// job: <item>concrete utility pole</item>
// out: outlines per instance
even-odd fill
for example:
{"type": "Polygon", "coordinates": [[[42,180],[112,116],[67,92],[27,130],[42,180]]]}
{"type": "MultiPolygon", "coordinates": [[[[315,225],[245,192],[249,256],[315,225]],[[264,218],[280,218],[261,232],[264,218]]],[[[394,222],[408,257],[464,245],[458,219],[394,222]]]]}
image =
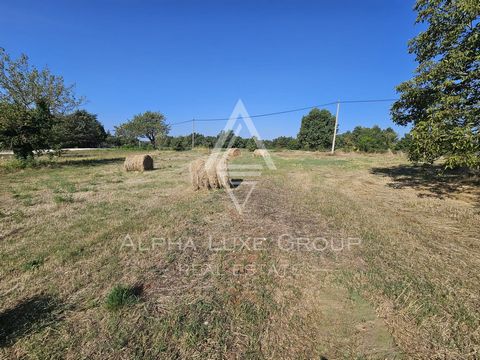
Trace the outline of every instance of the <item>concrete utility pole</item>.
{"type": "Polygon", "coordinates": [[[340,103],[340,101],[337,101],[337,105],[335,123],[334,132],[332,145],[331,154],[334,154],[335,148],[336,137],[337,133],[338,122],[340,103]]]}
{"type": "Polygon", "coordinates": [[[195,119],[192,119],[192,150],[194,150],[195,144],[195,119]]]}

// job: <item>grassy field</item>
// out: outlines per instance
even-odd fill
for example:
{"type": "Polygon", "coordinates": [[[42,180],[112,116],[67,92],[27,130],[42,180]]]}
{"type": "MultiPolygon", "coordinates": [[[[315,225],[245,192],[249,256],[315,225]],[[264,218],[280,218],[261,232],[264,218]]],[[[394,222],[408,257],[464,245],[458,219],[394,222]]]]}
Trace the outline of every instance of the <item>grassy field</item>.
{"type": "MultiPolygon", "coordinates": [[[[125,173],[121,167],[126,151],[78,152],[33,169],[14,170],[3,164],[0,173],[0,252],[0,357],[44,359],[78,358],[121,359],[231,358],[252,359],[331,359],[480,358],[480,185],[477,177],[409,165],[404,157],[391,155],[326,154],[302,152],[272,152],[276,170],[264,170],[241,216],[224,190],[193,192],[188,181],[188,163],[206,152],[156,152],[154,172],[125,173]]],[[[262,160],[245,153],[233,163],[262,165],[262,160]]],[[[249,193],[246,180],[232,192],[241,200],[249,193]]]]}

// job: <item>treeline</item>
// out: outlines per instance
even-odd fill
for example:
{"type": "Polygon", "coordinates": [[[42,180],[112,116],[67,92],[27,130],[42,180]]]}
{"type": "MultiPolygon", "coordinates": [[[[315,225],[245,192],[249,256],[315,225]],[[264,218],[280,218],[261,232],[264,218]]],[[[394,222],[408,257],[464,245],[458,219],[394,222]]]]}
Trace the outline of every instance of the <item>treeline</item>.
{"type": "Polygon", "coordinates": [[[377,152],[385,152],[389,150],[396,151],[403,151],[407,152],[411,141],[409,134],[407,134],[400,139],[395,131],[391,128],[382,129],[376,125],[370,128],[358,126],[352,131],[348,131],[338,136],[337,141],[338,147],[345,151],[377,152]]]}
{"type": "MultiPolygon", "coordinates": [[[[135,116],[130,120],[115,128],[115,135],[107,134],[105,146],[126,147],[161,148],[180,151],[192,149],[192,134],[181,136],[168,136],[169,127],[165,122],[165,118],[161,113],[147,112],[135,116]],[[138,138],[147,138],[149,141],[139,141],[138,138]]],[[[269,140],[263,140],[264,147],[271,149],[280,149],[322,151],[331,149],[335,122],[335,117],[327,110],[322,110],[314,108],[306,115],[302,117],[301,126],[297,137],[282,136],[269,140]]],[[[378,125],[371,128],[359,127],[337,136],[337,148],[346,151],[378,152],[406,150],[409,144],[409,138],[405,137],[399,141],[398,136],[392,128],[382,129],[378,125]]],[[[215,146],[247,149],[252,151],[257,148],[257,141],[253,138],[246,138],[236,135],[231,131],[222,131],[215,136],[209,136],[198,133],[193,135],[195,147],[215,148],[215,146]]]]}
{"type": "MultiPolygon", "coordinates": [[[[69,115],[57,115],[51,130],[51,149],[72,148],[93,148],[102,147],[111,148],[115,147],[132,148],[160,148],[181,151],[192,149],[192,134],[180,136],[168,136],[168,125],[163,124],[163,131],[153,132],[150,128],[148,141],[139,140],[145,130],[143,129],[140,134],[129,128],[135,124],[139,128],[140,118],[145,121],[145,115],[152,117],[157,113],[149,112],[135,116],[136,122],[131,121],[117,127],[114,133],[106,132],[96,115],[80,109],[69,115]]],[[[334,125],[327,123],[334,118],[327,110],[313,111],[302,120],[302,127],[297,137],[282,136],[269,140],[262,140],[265,147],[271,149],[307,150],[327,150],[331,147],[334,125]],[[319,114],[329,120],[327,122],[312,118],[312,112],[315,117],[319,114]]],[[[395,151],[408,151],[410,139],[408,135],[400,140],[392,128],[381,129],[379,126],[367,127],[356,126],[353,131],[348,131],[337,136],[336,148],[345,151],[378,152],[395,151]]],[[[233,131],[221,132],[215,136],[210,136],[199,133],[194,134],[195,147],[214,148],[218,142],[222,148],[229,146],[254,151],[257,147],[257,143],[254,138],[246,138],[234,135],[233,131]]]]}
{"type": "MultiPolygon", "coordinates": [[[[170,127],[161,112],[148,111],[138,114],[116,127],[114,133],[106,132],[96,115],[92,114],[85,110],[76,110],[84,103],[84,99],[76,97],[73,85],[65,85],[61,76],[55,76],[46,68],[40,70],[30,65],[26,56],[22,55],[17,59],[13,59],[0,47],[0,148],[13,150],[16,157],[22,159],[29,159],[50,149],[59,150],[63,148],[128,147],[166,148],[180,151],[192,148],[192,135],[180,136],[169,136],[170,127]]],[[[302,118],[300,130],[296,137],[283,136],[270,140],[263,140],[264,145],[268,148],[299,150],[329,150],[332,144],[335,122],[335,118],[329,111],[315,108],[302,118]]],[[[370,128],[359,127],[338,136],[337,147],[349,151],[379,152],[408,148],[409,137],[399,141],[396,133],[390,128],[383,130],[377,126],[370,128]]],[[[198,133],[194,134],[195,146],[200,147],[212,148],[219,144],[223,147],[234,147],[255,150],[258,143],[255,138],[236,137],[232,131],[222,132],[214,136],[208,136],[198,133]]]]}
{"type": "MultiPolygon", "coordinates": [[[[377,126],[371,128],[363,127],[357,127],[352,131],[337,135],[337,144],[336,149],[348,152],[357,151],[371,153],[380,153],[390,151],[401,151],[408,152],[408,148],[410,143],[410,139],[408,134],[399,140],[396,133],[390,128],[383,130],[377,126]]],[[[180,136],[167,136],[159,140],[158,144],[158,148],[163,149],[169,149],[179,151],[190,150],[192,147],[192,134],[180,136]]],[[[302,147],[297,138],[284,136],[280,136],[271,140],[261,140],[267,149],[309,150],[313,150],[309,148],[302,147]]],[[[104,146],[107,147],[115,147],[153,149],[152,144],[148,141],[139,141],[136,139],[127,139],[108,134],[104,146]]],[[[226,137],[231,139],[234,136],[232,132],[226,134],[222,132],[215,136],[207,136],[200,133],[195,133],[195,147],[214,148],[221,137],[226,137]]],[[[254,138],[244,138],[240,136],[236,136],[230,146],[252,151],[256,149],[257,145],[254,138]]],[[[223,142],[221,147],[226,148],[230,141],[223,142]]],[[[321,148],[321,150],[327,150],[327,148],[321,148]]]]}
{"type": "MultiPolygon", "coordinates": [[[[192,134],[180,136],[168,136],[168,125],[164,124],[165,119],[162,117],[163,131],[153,132],[150,128],[148,141],[139,140],[139,136],[146,138],[144,128],[138,133],[134,129],[140,128],[145,119],[154,117],[159,113],[148,112],[136,116],[134,121],[130,121],[115,128],[115,133],[106,132],[96,115],[80,109],[69,115],[56,115],[50,134],[50,144],[52,149],[73,148],[96,148],[100,147],[111,148],[115,147],[152,149],[156,148],[169,149],[180,151],[192,149],[192,134]]],[[[269,140],[262,140],[265,147],[271,149],[307,150],[329,150],[332,142],[333,125],[328,123],[334,120],[332,115],[326,110],[314,110],[302,119],[302,127],[297,137],[282,136],[269,140]],[[320,119],[315,118],[320,115],[320,119]]],[[[391,128],[382,129],[378,126],[368,127],[357,126],[353,131],[348,131],[337,136],[336,148],[345,151],[378,152],[408,150],[409,142],[409,136],[399,140],[395,131],[391,128]]],[[[254,151],[257,147],[257,143],[254,138],[246,138],[234,135],[233,131],[221,132],[215,136],[210,136],[199,133],[194,133],[194,142],[196,147],[212,148],[220,146],[225,148],[229,146],[254,151]]],[[[159,124],[157,119],[154,124],[159,124]]]]}

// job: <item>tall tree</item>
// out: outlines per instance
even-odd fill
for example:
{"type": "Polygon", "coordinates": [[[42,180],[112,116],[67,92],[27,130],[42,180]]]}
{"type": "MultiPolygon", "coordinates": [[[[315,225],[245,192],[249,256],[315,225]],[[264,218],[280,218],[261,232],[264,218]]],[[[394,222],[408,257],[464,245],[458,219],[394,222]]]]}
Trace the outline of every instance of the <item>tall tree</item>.
{"type": "Polygon", "coordinates": [[[480,1],[476,0],[417,0],[415,9],[418,13],[416,23],[428,23],[428,28],[409,42],[409,52],[414,53],[419,64],[412,79],[399,85],[396,90],[400,93],[400,98],[391,108],[393,120],[402,125],[412,124],[410,154],[411,160],[431,163],[440,157],[445,155],[447,167],[464,166],[476,167],[480,165],[480,1]]]}
{"type": "Polygon", "coordinates": [[[76,147],[99,147],[106,139],[107,135],[103,126],[98,120],[96,114],[91,114],[84,110],[80,110],[68,115],[59,117],[57,123],[53,126],[52,131],[54,135],[56,145],[61,148],[76,147]]]}
{"type": "Polygon", "coordinates": [[[143,113],[136,115],[129,121],[115,128],[116,135],[127,138],[147,138],[155,149],[157,147],[157,142],[160,137],[165,137],[168,133],[170,128],[166,123],[165,117],[162,113],[158,112],[147,111],[143,113]]]}
{"type": "Polygon", "coordinates": [[[3,102],[0,101],[0,148],[11,149],[16,157],[24,160],[28,158],[33,158],[34,152],[44,150],[49,148],[51,143],[50,131],[54,122],[54,118],[50,112],[46,103],[40,100],[35,109],[26,109],[20,105],[3,102]]]}
{"type": "Polygon", "coordinates": [[[302,118],[300,131],[297,137],[299,143],[302,148],[309,150],[320,150],[328,148],[332,145],[334,128],[335,128],[335,117],[327,110],[320,110],[315,108],[310,111],[310,113],[302,118]]]}
{"type": "Polygon", "coordinates": [[[50,130],[54,123],[55,115],[62,114],[75,108],[83,102],[84,98],[77,98],[74,93],[74,85],[66,86],[61,76],[54,75],[46,68],[39,70],[29,64],[27,56],[22,54],[17,60],[13,59],[0,47],[0,147],[12,148],[17,157],[22,158],[33,157],[34,153],[48,148],[51,142],[50,135],[50,130]]]}

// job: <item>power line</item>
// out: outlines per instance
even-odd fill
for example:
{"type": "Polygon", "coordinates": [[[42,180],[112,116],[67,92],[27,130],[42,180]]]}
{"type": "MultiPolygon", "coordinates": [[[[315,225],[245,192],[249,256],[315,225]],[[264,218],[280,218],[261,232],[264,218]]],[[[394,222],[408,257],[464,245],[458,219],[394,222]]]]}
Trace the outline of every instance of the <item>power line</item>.
{"type": "MultiPolygon", "coordinates": [[[[293,109],[282,111],[261,114],[251,115],[250,118],[266,117],[271,116],[289,113],[295,112],[312,109],[316,107],[323,107],[331,105],[336,104],[336,102],[330,102],[332,103],[328,103],[317,105],[305,107],[293,109]]],[[[196,121],[222,121],[229,120],[229,118],[214,118],[210,119],[196,119],[196,121]]]]}
{"type": "Polygon", "coordinates": [[[189,123],[193,121],[194,120],[185,120],[187,121],[183,121],[167,124],[170,126],[178,125],[186,123],[189,123]]]}
{"type": "MultiPolygon", "coordinates": [[[[255,118],[272,116],[301,111],[338,104],[366,103],[391,102],[399,100],[397,99],[390,98],[388,99],[379,99],[357,100],[336,101],[317,105],[304,107],[281,111],[268,113],[259,114],[251,115],[250,118],[255,118]]],[[[181,124],[190,123],[194,121],[200,122],[209,122],[226,121],[231,118],[209,118],[199,119],[195,118],[195,120],[192,119],[173,123],[169,124],[171,126],[179,125],[181,124]]]]}
{"type": "Polygon", "coordinates": [[[343,101],[339,101],[340,104],[355,103],[364,103],[383,102],[391,102],[399,100],[398,98],[393,98],[391,99],[382,99],[364,100],[355,100],[343,101]]]}

